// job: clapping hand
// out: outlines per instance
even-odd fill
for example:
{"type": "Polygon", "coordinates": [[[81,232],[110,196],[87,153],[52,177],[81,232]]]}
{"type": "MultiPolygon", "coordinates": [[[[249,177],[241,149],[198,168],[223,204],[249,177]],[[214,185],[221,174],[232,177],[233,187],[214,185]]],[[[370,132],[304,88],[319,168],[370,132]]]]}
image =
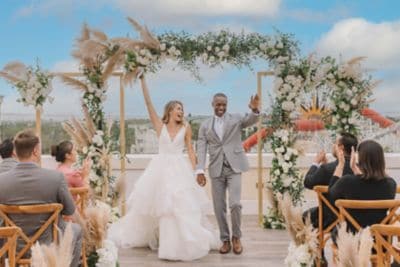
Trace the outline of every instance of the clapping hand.
{"type": "Polygon", "coordinates": [[[319,164],[323,164],[327,163],[327,160],[325,151],[321,150],[323,151],[321,151],[316,155],[315,159],[315,163],[319,164]]]}
{"type": "Polygon", "coordinates": [[[342,177],[343,173],[344,165],[345,165],[345,161],[344,152],[342,148],[338,147],[338,145],[335,145],[335,150],[338,161],[338,165],[337,165],[334,173],[333,176],[342,177]]]}
{"type": "Polygon", "coordinates": [[[257,94],[253,96],[251,96],[249,104],[249,107],[253,112],[258,113],[259,111],[260,104],[260,100],[258,94],[257,94]]]}
{"type": "Polygon", "coordinates": [[[357,175],[361,174],[361,172],[357,164],[358,161],[357,156],[358,155],[355,151],[354,146],[353,148],[352,146],[351,151],[350,166],[354,174],[357,175]]]}
{"type": "Polygon", "coordinates": [[[82,173],[84,178],[87,178],[89,175],[91,167],[91,161],[89,157],[88,157],[83,161],[82,168],[82,173]]]}

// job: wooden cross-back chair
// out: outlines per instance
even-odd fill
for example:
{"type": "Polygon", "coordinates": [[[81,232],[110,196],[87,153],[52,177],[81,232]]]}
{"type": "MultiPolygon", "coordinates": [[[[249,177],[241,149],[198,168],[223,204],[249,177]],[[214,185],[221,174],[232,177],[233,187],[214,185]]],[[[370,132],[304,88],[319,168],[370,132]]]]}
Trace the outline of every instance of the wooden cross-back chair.
{"type": "Polygon", "coordinates": [[[89,194],[89,188],[87,187],[78,187],[72,188],[72,186],[69,190],[74,199],[75,205],[79,212],[82,217],[85,217],[85,210],[87,205],[89,194]]]}
{"type": "Polygon", "coordinates": [[[19,227],[14,222],[9,216],[18,214],[22,215],[45,214],[49,214],[48,218],[30,238],[22,231],[19,232],[18,237],[22,239],[25,243],[21,250],[17,252],[15,259],[17,264],[26,265],[30,265],[31,259],[23,257],[40,237],[45,231],[48,227],[52,227],[52,233],[53,241],[58,242],[58,221],[60,212],[63,208],[63,204],[54,203],[49,204],[31,205],[6,205],[0,204],[0,217],[3,219],[6,226],[19,227]]]}
{"type": "MultiPolygon", "coordinates": [[[[362,228],[358,221],[348,212],[349,209],[370,210],[376,210],[383,209],[387,210],[387,215],[378,223],[385,225],[391,225],[397,221],[397,217],[396,213],[400,206],[400,199],[386,200],[354,200],[340,199],[335,201],[335,206],[339,208],[339,221],[343,222],[347,221],[351,225],[359,232],[362,228]]],[[[376,262],[376,253],[370,257],[372,262],[376,262]]],[[[335,245],[333,245],[334,255],[336,254],[337,249],[335,245]]],[[[377,247],[375,242],[373,246],[376,251],[377,247]]]]}
{"type": "Polygon", "coordinates": [[[0,247],[0,267],[2,263],[3,265],[2,259],[4,260],[7,253],[8,262],[8,266],[11,267],[15,267],[16,265],[15,256],[16,258],[16,247],[18,235],[20,234],[21,229],[18,227],[0,227],[0,240],[2,240],[2,244],[0,247]]]}
{"type": "MultiPolygon", "coordinates": [[[[329,239],[331,235],[330,234],[331,230],[338,224],[339,220],[339,213],[337,209],[331,204],[324,194],[328,193],[328,186],[314,186],[313,189],[316,192],[318,200],[318,234],[319,248],[321,255],[326,243],[329,239]],[[335,217],[334,221],[324,228],[324,216],[323,212],[324,208],[324,205],[332,212],[335,217]]],[[[317,263],[317,267],[321,265],[320,259],[317,263]]]]}
{"type": "Polygon", "coordinates": [[[400,265],[400,251],[398,245],[397,247],[392,243],[393,237],[397,236],[399,240],[400,236],[400,226],[375,224],[375,225],[371,226],[371,232],[375,239],[377,254],[377,267],[387,267],[391,265],[391,261],[392,257],[400,265]]]}
{"type": "MultiPolygon", "coordinates": [[[[89,188],[87,187],[70,187],[69,190],[74,199],[75,205],[78,211],[82,218],[86,217],[85,213],[88,202],[89,196],[89,188]]],[[[82,240],[82,265],[83,267],[87,267],[86,246],[85,242],[86,241],[82,240]]]]}

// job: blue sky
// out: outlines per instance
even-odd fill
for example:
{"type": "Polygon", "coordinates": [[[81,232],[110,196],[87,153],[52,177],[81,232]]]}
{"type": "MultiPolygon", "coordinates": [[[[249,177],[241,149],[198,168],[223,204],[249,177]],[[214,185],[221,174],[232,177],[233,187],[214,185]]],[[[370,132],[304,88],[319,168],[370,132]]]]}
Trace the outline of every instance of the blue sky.
{"type": "MultiPolygon", "coordinates": [[[[79,34],[83,22],[88,23],[90,27],[100,29],[112,37],[129,35],[133,38],[136,34],[124,18],[129,16],[148,26],[155,33],[160,33],[170,30],[177,31],[184,30],[195,34],[206,31],[228,28],[234,31],[260,32],[266,34],[273,34],[274,29],[293,34],[300,43],[301,52],[304,56],[314,51],[321,55],[340,55],[344,59],[356,56],[367,56],[365,67],[372,70],[372,76],[383,81],[375,91],[373,107],[386,115],[400,114],[397,102],[399,79],[400,61],[400,20],[399,16],[400,2],[396,1],[373,0],[367,1],[257,0],[185,0],[133,0],[34,0],[28,1],[3,0],[0,4],[0,33],[2,37],[0,55],[0,67],[10,61],[18,60],[31,65],[38,58],[45,69],[62,71],[74,70],[75,63],[70,55],[74,40],[79,34]]],[[[204,83],[199,84],[186,73],[167,65],[161,72],[148,77],[155,105],[160,112],[164,103],[171,99],[179,99],[184,102],[186,111],[195,114],[211,114],[210,99],[215,92],[223,91],[230,97],[229,109],[234,112],[246,111],[248,97],[255,91],[256,83],[255,73],[246,69],[239,70],[229,67],[223,69],[211,70],[201,66],[204,83]]],[[[56,81],[53,95],[57,98],[55,104],[45,106],[45,114],[62,116],[79,113],[79,93],[56,81]]],[[[27,117],[30,110],[15,102],[16,92],[5,82],[0,80],[0,94],[7,96],[1,112],[10,114],[17,113],[27,117]]],[[[127,88],[126,103],[128,116],[145,116],[144,104],[138,86],[134,84],[133,88],[127,88]]],[[[118,115],[118,81],[111,81],[109,98],[106,104],[106,112],[113,116],[118,115]]],[[[254,62],[254,71],[267,70],[268,66],[263,62],[254,62]]]]}

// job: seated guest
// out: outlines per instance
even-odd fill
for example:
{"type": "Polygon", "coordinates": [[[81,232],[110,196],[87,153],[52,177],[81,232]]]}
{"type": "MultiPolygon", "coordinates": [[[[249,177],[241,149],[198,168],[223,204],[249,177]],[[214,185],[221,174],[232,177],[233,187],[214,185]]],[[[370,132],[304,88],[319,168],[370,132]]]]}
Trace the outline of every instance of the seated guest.
{"type": "Polygon", "coordinates": [[[77,153],[72,142],[68,141],[64,141],[59,144],[51,147],[51,155],[55,158],[57,162],[61,162],[57,168],[57,170],[63,173],[67,181],[69,187],[80,187],[88,185],[88,178],[90,170],[90,163],[89,159],[84,160],[82,169],[74,169],[72,165],[76,164],[77,158],[77,153]]]}
{"type": "MultiPolygon", "coordinates": [[[[338,155],[338,164],[333,175],[329,189],[329,193],[333,202],[339,199],[366,200],[377,200],[394,199],[396,192],[396,184],[395,180],[387,175],[385,171],[385,161],[383,149],[380,144],[372,140],[367,140],[360,143],[357,149],[358,153],[358,163],[356,163],[356,153],[352,152],[351,165],[354,174],[342,176],[345,165],[344,154],[340,149],[338,155]]],[[[355,210],[349,210],[349,213],[363,228],[380,222],[386,216],[387,210],[355,210]]],[[[348,224],[349,230],[356,231],[352,225],[348,224]]],[[[332,237],[336,238],[336,231],[332,233],[332,237]]]]}
{"type": "MultiPolygon", "coordinates": [[[[70,216],[75,213],[75,205],[64,178],[63,174],[59,172],[42,168],[38,165],[41,155],[40,141],[37,135],[31,130],[24,130],[17,134],[14,141],[15,151],[18,158],[19,162],[13,169],[0,175],[1,186],[0,187],[0,204],[11,205],[24,205],[37,204],[60,203],[63,205],[62,215],[70,216]]],[[[12,215],[11,217],[27,236],[32,236],[41,225],[49,217],[47,213],[42,215],[12,215]]],[[[82,231],[79,225],[72,223],[74,237],[73,238],[73,257],[71,266],[78,266],[81,253],[82,231]]],[[[50,226],[43,234],[38,242],[48,243],[51,239],[52,232],[50,226]]],[[[60,215],[59,222],[59,229],[65,230],[66,224],[60,215]]]]}
{"type": "MultiPolygon", "coordinates": [[[[344,152],[344,159],[345,159],[343,171],[344,175],[353,173],[350,167],[350,159],[351,151],[352,147],[357,147],[358,142],[357,138],[353,135],[349,133],[341,133],[333,146],[332,153],[336,160],[328,163],[327,161],[325,152],[320,152],[316,157],[312,165],[306,174],[304,182],[304,186],[309,189],[313,189],[313,187],[318,185],[323,186],[328,186],[330,183],[335,169],[338,164],[337,154],[335,148],[338,148],[344,152]]],[[[324,228],[330,225],[336,218],[336,217],[324,203],[323,206],[323,224],[324,228]]],[[[318,226],[318,207],[314,207],[309,210],[305,212],[305,215],[310,214],[311,222],[316,229],[318,226]]],[[[325,197],[329,199],[328,194],[324,194],[325,197]]]]}
{"type": "Polygon", "coordinates": [[[14,147],[13,141],[10,137],[10,139],[5,139],[0,145],[0,155],[2,159],[2,160],[0,164],[0,173],[2,173],[8,171],[16,166],[18,162],[15,158],[14,147]]]}

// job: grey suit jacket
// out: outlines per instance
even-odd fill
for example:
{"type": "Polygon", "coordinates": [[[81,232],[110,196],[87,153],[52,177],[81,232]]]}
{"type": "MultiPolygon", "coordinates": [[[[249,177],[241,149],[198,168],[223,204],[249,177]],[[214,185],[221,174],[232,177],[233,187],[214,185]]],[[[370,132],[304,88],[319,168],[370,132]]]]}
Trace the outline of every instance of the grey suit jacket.
{"type": "Polygon", "coordinates": [[[214,129],[214,116],[209,118],[202,123],[199,130],[197,145],[197,150],[198,162],[197,169],[205,170],[206,155],[208,149],[209,157],[209,173],[211,178],[215,178],[221,175],[224,158],[224,154],[234,172],[240,173],[248,170],[249,166],[245,152],[242,146],[241,134],[241,130],[252,125],[257,121],[258,115],[253,113],[244,115],[226,113],[224,117],[224,133],[221,141],[214,129]]]}
{"type": "Polygon", "coordinates": [[[0,173],[2,173],[10,170],[16,166],[18,162],[18,161],[13,158],[5,158],[7,159],[3,159],[0,164],[0,173]]]}
{"type": "MultiPolygon", "coordinates": [[[[52,170],[43,169],[33,163],[18,163],[16,167],[7,172],[0,174],[0,204],[11,205],[21,205],[59,203],[63,204],[63,209],[61,213],[64,215],[72,215],[75,210],[75,205],[66,183],[65,179],[62,173],[52,170]]],[[[29,236],[33,234],[49,216],[48,214],[38,215],[14,215],[9,217],[29,236]]],[[[47,242],[51,240],[51,232],[49,227],[38,241],[43,242],[47,242]]],[[[59,217],[59,227],[65,228],[65,222],[59,217]]]]}

